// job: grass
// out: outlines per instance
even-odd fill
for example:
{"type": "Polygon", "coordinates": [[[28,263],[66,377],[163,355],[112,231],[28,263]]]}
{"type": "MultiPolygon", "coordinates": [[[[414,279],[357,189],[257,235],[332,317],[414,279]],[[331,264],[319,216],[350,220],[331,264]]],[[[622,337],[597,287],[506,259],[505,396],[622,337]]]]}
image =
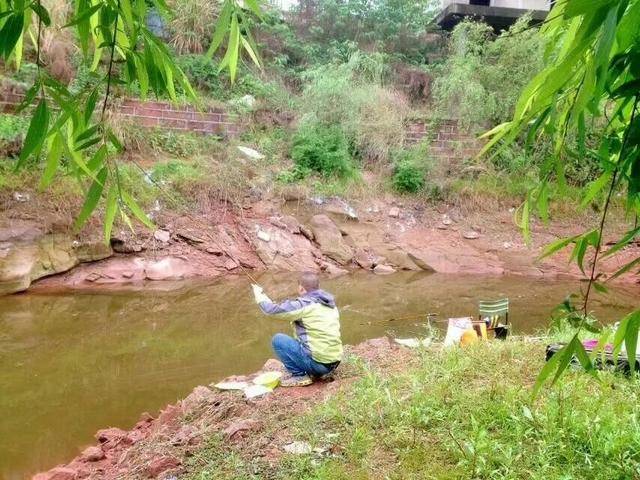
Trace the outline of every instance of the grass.
{"type": "Polygon", "coordinates": [[[639,382],[606,373],[597,381],[582,372],[571,371],[554,387],[545,389],[537,400],[531,401],[531,386],[543,363],[543,345],[519,340],[475,345],[466,349],[422,351],[418,365],[391,375],[361,366],[361,379],[348,389],[292,421],[294,437],[331,452],[323,455],[285,455],[275,469],[267,473],[257,470],[254,451],[243,457],[241,452],[218,442],[208,446],[199,459],[205,466],[194,474],[193,479],[226,478],[240,479],[255,478],[326,480],[387,479],[631,479],[640,476],[639,382]]]}

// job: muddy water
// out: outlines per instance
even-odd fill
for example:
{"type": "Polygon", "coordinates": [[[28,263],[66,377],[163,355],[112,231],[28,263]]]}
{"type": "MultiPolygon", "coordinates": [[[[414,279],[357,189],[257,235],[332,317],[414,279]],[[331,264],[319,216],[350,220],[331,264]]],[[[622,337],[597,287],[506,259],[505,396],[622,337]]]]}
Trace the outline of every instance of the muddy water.
{"type": "MultiPolygon", "coordinates": [[[[252,302],[247,279],[237,278],[209,284],[184,284],[171,291],[106,292],[102,293],[28,294],[0,298],[0,478],[14,480],[69,459],[91,442],[95,430],[108,426],[130,428],[142,411],[155,412],[159,408],[184,396],[196,385],[209,383],[230,374],[249,373],[259,368],[270,355],[269,338],[275,332],[288,329],[286,324],[260,316],[252,302]]],[[[431,312],[440,318],[475,314],[478,299],[508,296],[512,302],[512,320],[516,331],[529,333],[545,326],[551,309],[579,286],[574,282],[554,282],[515,278],[462,277],[409,273],[383,277],[363,273],[325,281],[325,287],[336,294],[342,313],[344,339],[348,344],[389,333],[404,336],[422,333],[425,325],[415,316],[431,312]]],[[[634,305],[634,291],[616,291],[595,303],[596,311],[605,319],[615,319],[634,305]]],[[[288,276],[263,276],[261,281],[275,298],[293,293],[288,276]]]]}

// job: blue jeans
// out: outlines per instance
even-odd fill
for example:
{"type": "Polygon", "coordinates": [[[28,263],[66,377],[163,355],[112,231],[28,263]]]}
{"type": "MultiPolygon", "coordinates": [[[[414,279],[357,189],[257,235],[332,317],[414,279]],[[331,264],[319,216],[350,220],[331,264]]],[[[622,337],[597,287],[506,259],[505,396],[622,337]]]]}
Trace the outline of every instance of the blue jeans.
{"type": "Polygon", "coordinates": [[[279,359],[284,365],[289,373],[294,376],[302,376],[306,374],[312,376],[319,377],[328,374],[336,368],[339,362],[329,364],[325,364],[315,361],[302,345],[299,341],[287,335],[279,333],[273,336],[272,341],[272,346],[274,351],[279,359]]]}

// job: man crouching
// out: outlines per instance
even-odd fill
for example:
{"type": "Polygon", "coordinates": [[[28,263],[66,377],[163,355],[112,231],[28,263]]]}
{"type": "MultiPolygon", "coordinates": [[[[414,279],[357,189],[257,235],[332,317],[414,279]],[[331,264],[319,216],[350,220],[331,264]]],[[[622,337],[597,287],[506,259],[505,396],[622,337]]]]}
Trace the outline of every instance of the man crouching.
{"type": "Polygon", "coordinates": [[[320,289],[318,275],[312,272],[306,272],[301,275],[298,287],[299,297],[276,304],[267,296],[259,285],[252,284],[255,299],[263,313],[290,321],[294,327],[294,338],[280,333],[273,336],[272,345],[274,351],[289,373],[281,382],[282,387],[304,386],[310,385],[314,379],[328,378],[341,361],[343,351],[341,339],[339,313],[332,295],[320,289]]]}

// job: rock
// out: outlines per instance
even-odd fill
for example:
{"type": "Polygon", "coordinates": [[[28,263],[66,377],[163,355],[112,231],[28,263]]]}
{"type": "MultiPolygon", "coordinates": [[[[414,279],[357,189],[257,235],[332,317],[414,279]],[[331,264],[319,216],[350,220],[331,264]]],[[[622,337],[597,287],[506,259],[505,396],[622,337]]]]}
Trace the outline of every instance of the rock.
{"type": "Polygon", "coordinates": [[[237,146],[237,148],[247,159],[251,160],[255,160],[255,161],[264,159],[265,157],[264,155],[257,151],[251,148],[242,146],[237,146]]]}
{"type": "Polygon", "coordinates": [[[172,426],[176,424],[178,419],[181,415],[182,411],[178,406],[174,405],[169,405],[162,410],[158,416],[157,420],[157,424],[161,426],[172,426]]]}
{"type": "Polygon", "coordinates": [[[471,230],[469,231],[465,231],[463,234],[463,238],[468,239],[477,239],[481,236],[480,235],[478,232],[471,230]]]}
{"type": "Polygon", "coordinates": [[[220,256],[224,254],[224,251],[217,247],[207,247],[206,250],[206,252],[213,255],[220,256]]]}
{"type": "Polygon", "coordinates": [[[447,226],[443,224],[440,224],[436,226],[437,229],[442,230],[448,230],[448,227],[447,226]]]}
{"type": "Polygon", "coordinates": [[[98,274],[100,273],[92,272],[85,277],[85,281],[90,282],[95,282],[101,278],[102,278],[102,275],[98,274]]]}
{"type": "Polygon", "coordinates": [[[510,242],[504,242],[503,244],[503,248],[505,249],[509,249],[513,247],[513,244],[510,242]]]}
{"type": "Polygon", "coordinates": [[[187,424],[182,426],[178,431],[171,439],[171,444],[175,446],[184,445],[193,445],[199,442],[200,433],[192,426],[187,424]]]}
{"type": "Polygon", "coordinates": [[[155,239],[163,243],[168,243],[170,240],[170,232],[166,230],[163,230],[159,229],[155,231],[153,235],[155,239]]]}
{"type": "Polygon", "coordinates": [[[370,254],[362,249],[360,249],[355,252],[354,260],[360,267],[366,270],[371,270],[374,265],[373,260],[370,254]]]}
{"type": "Polygon", "coordinates": [[[104,459],[105,455],[102,449],[98,447],[94,446],[90,446],[85,449],[81,454],[82,460],[86,462],[95,462],[104,459]]]}
{"type": "Polygon", "coordinates": [[[253,419],[241,419],[233,422],[228,427],[223,430],[223,432],[228,439],[231,439],[239,433],[247,431],[254,431],[260,428],[262,423],[253,419]]]}
{"type": "Polygon", "coordinates": [[[127,432],[119,428],[111,427],[112,428],[102,429],[97,432],[95,436],[96,440],[102,444],[113,443],[120,441],[126,438],[127,432]]]}
{"type": "Polygon", "coordinates": [[[283,222],[277,217],[272,216],[269,219],[270,224],[278,228],[283,230],[287,230],[287,225],[283,222]]]}
{"type": "Polygon", "coordinates": [[[64,467],[55,467],[47,472],[39,474],[34,477],[35,480],[75,480],[78,478],[78,474],[76,470],[72,468],[64,467]]]}
{"type": "Polygon", "coordinates": [[[186,398],[181,401],[181,405],[183,413],[191,411],[199,407],[204,404],[214,400],[216,395],[212,390],[204,386],[197,386],[186,398]]]}
{"type": "Polygon", "coordinates": [[[184,229],[176,231],[176,235],[180,238],[192,244],[197,244],[204,243],[205,239],[195,233],[184,229]]]}
{"type": "Polygon", "coordinates": [[[13,199],[18,202],[27,202],[30,200],[30,196],[28,193],[14,192],[13,193],[13,199]]]}
{"type": "Polygon", "coordinates": [[[140,253],[143,249],[142,245],[134,241],[127,241],[119,239],[111,239],[111,245],[114,252],[127,254],[130,253],[140,253]]]}
{"type": "Polygon", "coordinates": [[[301,234],[305,237],[310,241],[314,241],[315,239],[313,232],[310,228],[304,225],[300,224],[299,229],[301,234]]]}
{"type": "Polygon", "coordinates": [[[400,214],[400,209],[397,207],[391,207],[388,212],[388,216],[392,218],[399,218],[400,214]]]}
{"type": "Polygon", "coordinates": [[[262,230],[258,230],[256,236],[257,234],[257,238],[265,242],[269,242],[271,239],[271,238],[270,234],[262,230]]]}
{"type": "Polygon", "coordinates": [[[295,441],[288,444],[284,445],[283,449],[285,452],[297,455],[303,455],[312,453],[312,448],[308,442],[300,441],[295,441]]]}
{"type": "Polygon", "coordinates": [[[66,272],[80,263],[98,260],[108,257],[112,254],[111,249],[100,239],[94,239],[90,238],[79,241],[69,234],[56,233],[52,234],[42,234],[42,230],[35,227],[31,228],[33,222],[22,222],[18,220],[0,224],[0,295],[26,290],[33,280],[58,273],[66,272]]]}
{"type": "Polygon", "coordinates": [[[382,275],[395,273],[396,271],[392,266],[381,264],[377,265],[376,265],[374,269],[373,268],[374,273],[382,275]]]}
{"type": "Polygon", "coordinates": [[[162,473],[168,470],[176,468],[182,464],[177,458],[169,455],[163,455],[165,456],[158,457],[150,461],[147,466],[145,472],[149,478],[156,478],[162,473]]]}
{"type": "Polygon", "coordinates": [[[358,220],[358,215],[354,208],[349,205],[345,202],[339,199],[335,199],[330,202],[325,204],[323,208],[325,212],[350,220],[358,220]]]}
{"type": "Polygon", "coordinates": [[[341,232],[333,221],[326,214],[321,214],[311,217],[311,229],[318,244],[323,254],[343,265],[349,263],[354,255],[351,249],[345,242],[341,232]]]}
{"type": "Polygon", "coordinates": [[[446,226],[452,225],[453,224],[453,220],[446,215],[444,215],[442,219],[442,224],[446,226]]]}
{"type": "Polygon", "coordinates": [[[271,358],[266,361],[261,370],[262,371],[283,371],[284,367],[282,363],[278,360],[271,358]]]}
{"type": "Polygon", "coordinates": [[[187,261],[176,257],[166,257],[157,261],[150,261],[145,264],[144,272],[147,279],[156,281],[165,280],[177,280],[183,278],[188,275],[191,270],[187,261]]]}
{"type": "Polygon", "coordinates": [[[129,270],[125,271],[124,271],[121,273],[122,277],[127,278],[125,279],[130,279],[134,276],[134,272],[129,270]]]}
{"type": "Polygon", "coordinates": [[[249,109],[253,109],[255,105],[256,101],[255,97],[253,95],[247,94],[240,98],[237,102],[237,104],[247,108],[249,109]]]}
{"type": "Polygon", "coordinates": [[[425,260],[421,258],[419,254],[410,252],[407,252],[407,253],[409,257],[413,262],[415,264],[423,270],[431,272],[435,271],[425,260]]]}
{"type": "Polygon", "coordinates": [[[238,264],[235,260],[230,258],[231,259],[226,260],[224,264],[224,268],[229,271],[233,270],[237,268],[238,268],[238,264]]]}
{"type": "Polygon", "coordinates": [[[335,277],[347,274],[349,273],[349,271],[336,266],[328,262],[326,262],[322,264],[321,269],[325,272],[332,277],[335,277]]]}

